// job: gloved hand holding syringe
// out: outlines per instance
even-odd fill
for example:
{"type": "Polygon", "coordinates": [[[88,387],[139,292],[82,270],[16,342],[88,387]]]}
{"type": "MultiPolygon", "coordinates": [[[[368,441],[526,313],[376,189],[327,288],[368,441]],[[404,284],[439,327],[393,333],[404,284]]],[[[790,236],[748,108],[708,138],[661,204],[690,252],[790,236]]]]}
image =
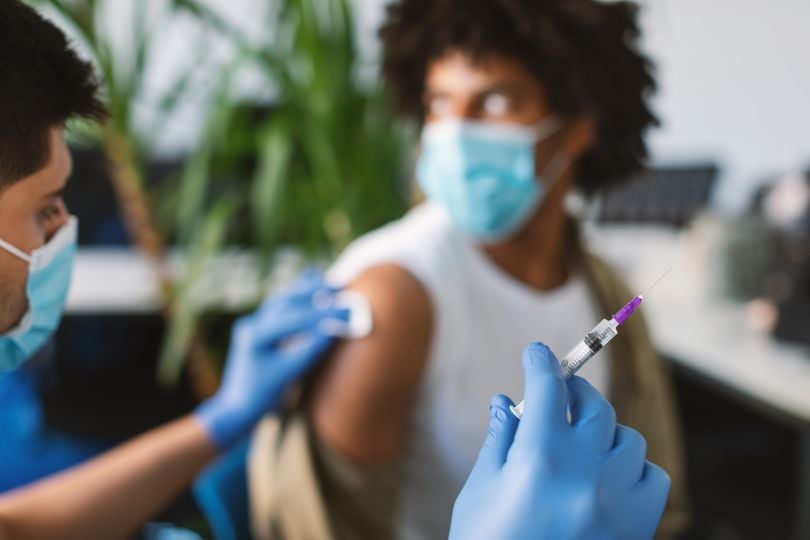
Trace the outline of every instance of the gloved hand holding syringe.
{"type": "MultiPolygon", "coordinates": [[[[579,342],[564,356],[560,362],[564,379],[568,380],[587,362],[593,357],[609,342],[618,335],[618,329],[642,303],[645,295],[663,279],[671,271],[671,267],[643,293],[633,298],[609,319],[603,319],[579,342]]],[[[524,402],[522,401],[516,405],[509,408],[519,418],[523,415],[524,402]]]]}

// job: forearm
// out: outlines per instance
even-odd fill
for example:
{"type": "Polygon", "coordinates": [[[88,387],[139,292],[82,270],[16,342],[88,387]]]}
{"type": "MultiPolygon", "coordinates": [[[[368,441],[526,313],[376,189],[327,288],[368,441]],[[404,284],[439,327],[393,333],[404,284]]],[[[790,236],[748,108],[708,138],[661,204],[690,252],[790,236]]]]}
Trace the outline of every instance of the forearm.
{"type": "Polygon", "coordinates": [[[58,539],[62,538],[103,539],[125,538],[132,534],[190,484],[193,479],[205,465],[216,456],[216,450],[201,424],[193,416],[188,416],[147,433],[94,460],[58,475],[0,497],[0,538],[29,539],[58,539]]]}
{"type": "Polygon", "coordinates": [[[348,313],[341,307],[316,308],[312,298],[317,294],[335,294],[318,276],[310,273],[298,280],[291,289],[275,298],[268,298],[256,313],[239,319],[235,325],[222,384],[216,395],[197,408],[194,414],[146,434],[105,455],[72,470],[0,498],[0,538],[29,539],[104,539],[128,537],[186,487],[209,461],[248,432],[262,415],[276,407],[285,389],[318,361],[335,339],[319,330],[324,319],[348,320],[348,313]],[[291,337],[299,338],[295,347],[285,347],[291,337]]]}

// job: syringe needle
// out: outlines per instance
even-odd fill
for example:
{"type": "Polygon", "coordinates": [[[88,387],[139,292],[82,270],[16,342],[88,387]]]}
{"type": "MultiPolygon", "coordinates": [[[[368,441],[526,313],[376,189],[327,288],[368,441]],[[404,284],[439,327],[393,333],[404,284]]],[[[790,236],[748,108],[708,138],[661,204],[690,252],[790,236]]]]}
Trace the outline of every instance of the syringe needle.
{"type": "Polygon", "coordinates": [[[639,296],[643,298],[644,297],[659,283],[674,269],[671,267],[665,272],[649,287],[640,295],[639,296]]]}

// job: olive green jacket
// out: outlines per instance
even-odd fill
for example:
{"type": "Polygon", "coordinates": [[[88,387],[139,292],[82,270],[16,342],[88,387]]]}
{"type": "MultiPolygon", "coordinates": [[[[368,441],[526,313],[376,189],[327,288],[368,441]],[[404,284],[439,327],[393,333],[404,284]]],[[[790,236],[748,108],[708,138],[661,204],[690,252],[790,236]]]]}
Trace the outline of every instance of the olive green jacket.
{"type": "MultiPolygon", "coordinates": [[[[305,411],[295,408],[282,415],[266,418],[257,429],[249,459],[249,479],[252,523],[256,538],[279,540],[357,540],[394,538],[399,470],[396,463],[372,469],[358,469],[347,462],[314,435],[305,411]]],[[[664,468],[672,478],[672,489],[665,514],[657,534],[658,538],[669,538],[684,530],[689,523],[680,427],[668,373],[652,345],[642,317],[636,315],[625,323],[622,333],[611,342],[612,373],[610,394],[620,423],[633,427],[643,434],[648,444],[648,459],[664,468]]],[[[614,313],[632,296],[608,265],[595,256],[585,254],[577,258],[598,303],[606,314],[614,313]]]]}

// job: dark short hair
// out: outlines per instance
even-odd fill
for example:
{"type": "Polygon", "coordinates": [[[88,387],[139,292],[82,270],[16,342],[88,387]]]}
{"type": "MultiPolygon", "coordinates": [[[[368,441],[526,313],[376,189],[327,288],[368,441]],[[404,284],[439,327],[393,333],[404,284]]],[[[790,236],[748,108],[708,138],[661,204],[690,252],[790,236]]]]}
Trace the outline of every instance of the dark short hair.
{"type": "Polygon", "coordinates": [[[106,109],[99,95],[99,84],[91,64],[80,59],[71,47],[62,31],[39,15],[35,10],[17,0],[0,0],[0,190],[44,167],[50,158],[49,130],[74,118],[83,118],[102,121],[106,116],[106,109]]]}
{"type": "Polygon", "coordinates": [[[544,86],[552,111],[561,116],[571,118],[583,116],[593,120],[595,127],[595,140],[591,149],[578,161],[577,186],[587,193],[592,193],[624,179],[640,169],[648,154],[644,136],[648,127],[659,124],[647,101],[656,88],[651,61],[638,50],[637,6],[629,2],[604,3],[593,0],[400,0],[388,8],[387,19],[380,32],[383,43],[383,73],[401,112],[421,123],[424,118],[423,92],[428,64],[450,50],[459,49],[480,60],[493,53],[519,61],[544,86]]]}

